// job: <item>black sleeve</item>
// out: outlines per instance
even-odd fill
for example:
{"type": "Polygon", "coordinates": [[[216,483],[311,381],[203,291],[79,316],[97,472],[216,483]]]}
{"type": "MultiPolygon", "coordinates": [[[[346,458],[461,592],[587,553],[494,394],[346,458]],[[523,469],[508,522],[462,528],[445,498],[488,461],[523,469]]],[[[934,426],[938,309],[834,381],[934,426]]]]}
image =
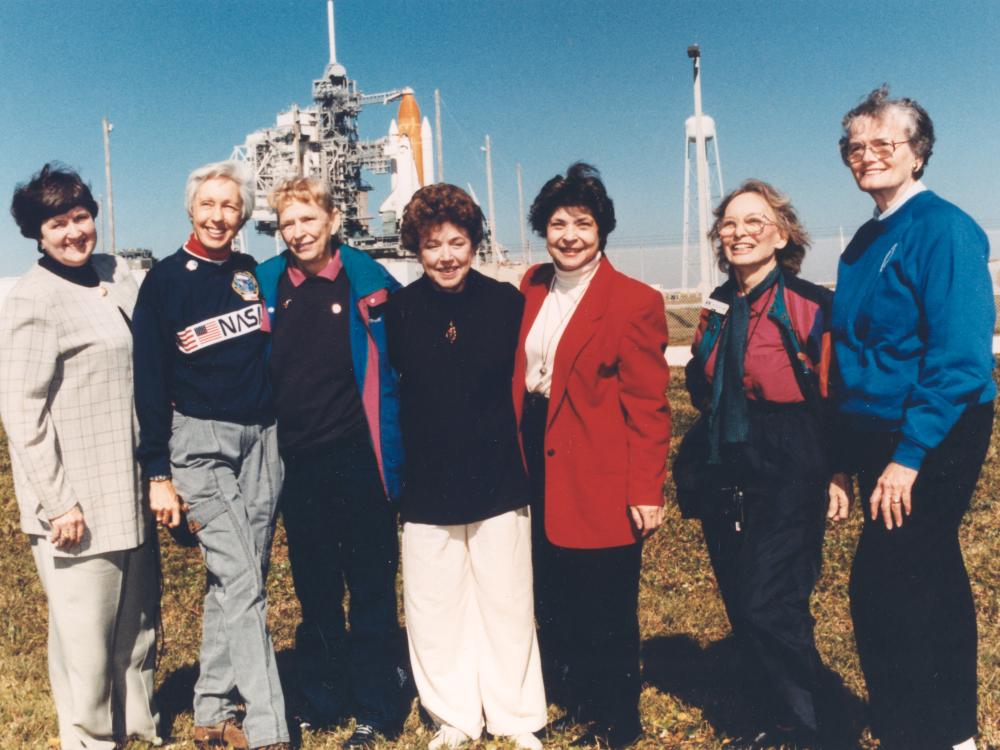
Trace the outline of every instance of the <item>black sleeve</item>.
{"type": "Polygon", "coordinates": [[[132,319],[135,403],[140,429],[137,457],[143,469],[143,476],[170,476],[169,441],[171,431],[172,411],[169,392],[169,376],[173,355],[173,343],[161,302],[159,275],[151,271],[140,288],[132,319]]]}
{"type": "Polygon", "coordinates": [[[525,302],[523,295],[512,285],[506,284],[509,300],[507,306],[508,312],[507,325],[504,331],[505,337],[505,351],[510,352],[509,362],[510,370],[510,377],[513,378],[514,365],[518,354],[518,345],[520,334],[520,329],[524,310],[525,302]]]}
{"type": "Polygon", "coordinates": [[[402,357],[402,345],[401,340],[403,324],[402,303],[401,293],[396,293],[389,296],[388,301],[381,305],[386,332],[387,349],[391,366],[397,371],[401,371],[402,357]]]}
{"type": "Polygon", "coordinates": [[[697,357],[692,356],[685,367],[685,384],[693,406],[703,413],[708,411],[711,399],[711,391],[710,384],[697,357]]]}

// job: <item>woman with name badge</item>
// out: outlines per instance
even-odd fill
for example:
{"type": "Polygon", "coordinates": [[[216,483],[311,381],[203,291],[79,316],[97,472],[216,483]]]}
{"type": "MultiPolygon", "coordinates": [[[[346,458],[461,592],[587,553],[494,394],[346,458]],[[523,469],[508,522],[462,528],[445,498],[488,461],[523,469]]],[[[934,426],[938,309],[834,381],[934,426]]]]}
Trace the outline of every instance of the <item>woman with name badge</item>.
{"type": "Polygon", "coordinates": [[[700,519],[711,562],[741,658],[735,674],[752,714],[750,731],[726,747],[752,750],[773,747],[819,748],[820,659],[815,645],[809,601],[820,571],[825,517],[845,518],[847,508],[826,502],[831,470],[827,412],[827,389],[830,366],[829,313],[833,293],[798,276],[810,240],[788,198],[764,181],[749,179],[721,200],[709,236],[715,244],[718,265],[729,279],[711,293],[702,310],[685,379],[693,403],[703,414],[685,436],[674,464],[674,478],[683,515],[700,519]]]}

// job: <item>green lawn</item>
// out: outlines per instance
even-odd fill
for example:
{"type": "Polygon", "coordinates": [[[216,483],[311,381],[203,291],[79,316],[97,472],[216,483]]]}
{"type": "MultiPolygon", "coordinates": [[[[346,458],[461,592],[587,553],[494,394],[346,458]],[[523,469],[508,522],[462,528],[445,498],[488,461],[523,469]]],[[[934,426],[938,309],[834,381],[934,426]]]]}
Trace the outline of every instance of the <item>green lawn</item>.
{"type": "MultiPolygon", "coordinates": [[[[637,748],[716,748],[724,745],[721,736],[735,728],[743,709],[729,683],[732,654],[725,617],[696,523],[681,520],[672,503],[672,488],[668,488],[667,522],[646,547],[640,605],[645,683],[641,706],[647,736],[637,748]]],[[[55,717],[50,698],[45,664],[46,618],[44,602],[25,537],[19,530],[6,449],[0,451],[0,656],[0,749],[58,747],[55,717]]],[[[995,445],[990,451],[980,485],[961,533],[977,603],[979,622],[981,747],[1000,749],[1000,564],[1000,509],[995,500],[1000,482],[1000,459],[995,445]]],[[[203,571],[198,551],[179,548],[163,535],[163,633],[157,682],[171,747],[191,747],[191,697],[197,666],[203,571]]],[[[835,691],[845,747],[875,748],[864,730],[864,689],[853,644],[847,597],[847,576],[860,525],[857,512],[847,524],[830,528],[826,537],[824,573],[813,599],[819,648],[827,665],[843,679],[844,688],[835,691]]],[[[282,667],[286,667],[298,614],[282,531],[278,529],[269,584],[271,626],[282,667]]],[[[675,370],[671,392],[675,424],[674,448],[695,415],[683,392],[683,372],[675,370]]],[[[423,748],[431,735],[412,711],[404,735],[383,748],[423,748]]],[[[336,731],[304,733],[303,748],[338,748],[351,729],[346,726],[336,731]]],[[[485,739],[472,747],[482,750],[504,750],[509,745],[485,739]]],[[[547,747],[565,749],[573,735],[552,738],[547,747]]]]}

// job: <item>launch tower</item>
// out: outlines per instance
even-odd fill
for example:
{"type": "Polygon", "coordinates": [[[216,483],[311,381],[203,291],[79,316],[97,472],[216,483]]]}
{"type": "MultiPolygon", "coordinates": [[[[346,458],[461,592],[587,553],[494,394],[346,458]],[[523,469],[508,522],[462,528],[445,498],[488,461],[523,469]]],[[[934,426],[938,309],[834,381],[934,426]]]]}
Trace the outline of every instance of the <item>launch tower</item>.
{"type": "Polygon", "coordinates": [[[403,208],[418,188],[433,182],[433,137],[428,119],[422,116],[411,88],[402,88],[375,94],[363,94],[336,58],[332,0],[327,1],[330,58],[321,77],[312,83],[313,105],[278,113],[275,126],[250,133],[243,144],[235,147],[231,158],[247,162],[255,178],[256,202],[252,217],[258,231],[272,236],[276,230],[276,216],[267,203],[268,192],[281,180],[298,175],[319,177],[330,189],[343,217],[341,239],[380,258],[400,256],[399,225],[403,208]],[[374,104],[386,105],[399,100],[398,123],[394,118],[387,136],[366,142],[359,137],[357,119],[363,107],[374,104]],[[363,178],[362,169],[375,174],[391,173],[391,193],[379,208],[379,217],[370,216],[367,197],[371,187],[363,178]]]}

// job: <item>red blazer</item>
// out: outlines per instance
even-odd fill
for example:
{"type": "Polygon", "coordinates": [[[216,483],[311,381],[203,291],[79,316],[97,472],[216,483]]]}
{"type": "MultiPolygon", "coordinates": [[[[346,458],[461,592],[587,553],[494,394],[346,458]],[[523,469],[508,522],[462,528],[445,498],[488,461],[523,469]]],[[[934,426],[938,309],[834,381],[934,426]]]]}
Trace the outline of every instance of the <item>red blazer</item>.
{"type": "MultiPolygon", "coordinates": [[[[555,354],[545,442],[545,526],[548,539],[555,545],[573,548],[603,548],[633,544],[638,540],[627,512],[627,505],[662,505],[671,430],[670,412],[666,392],[670,372],[664,356],[668,335],[663,298],[654,289],[615,270],[605,257],[598,268],[560,340],[555,354]]],[[[519,428],[523,413],[526,365],[525,340],[541,308],[554,273],[552,263],[531,267],[520,283],[525,302],[513,379],[513,397],[519,428]]]]}

